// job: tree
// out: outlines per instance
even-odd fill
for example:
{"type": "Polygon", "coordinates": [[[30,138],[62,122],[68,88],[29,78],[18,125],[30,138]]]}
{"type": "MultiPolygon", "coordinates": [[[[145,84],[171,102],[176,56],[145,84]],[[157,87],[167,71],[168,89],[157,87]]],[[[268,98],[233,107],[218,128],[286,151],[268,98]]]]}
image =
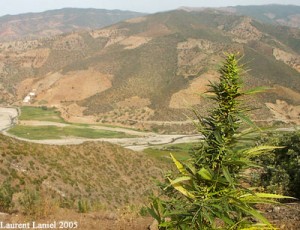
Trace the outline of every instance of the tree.
{"type": "Polygon", "coordinates": [[[229,54],[219,71],[221,76],[218,83],[210,83],[209,98],[215,101],[216,106],[207,117],[203,117],[195,110],[198,121],[195,126],[204,137],[200,147],[193,153],[188,161],[180,162],[171,155],[172,159],[178,170],[176,175],[166,175],[167,184],[162,187],[163,195],[159,197],[155,197],[148,209],[150,214],[158,221],[160,229],[244,229],[274,229],[269,222],[253,205],[259,203],[277,203],[272,198],[284,198],[283,196],[265,193],[258,193],[245,185],[247,178],[245,170],[253,167],[252,157],[267,152],[277,147],[260,145],[262,146],[249,147],[249,141],[253,143],[253,128],[242,131],[241,126],[243,122],[252,125],[251,120],[244,115],[245,109],[241,108],[241,96],[259,91],[259,89],[246,92],[241,91],[242,84],[240,76],[241,68],[235,55],[229,54]]]}

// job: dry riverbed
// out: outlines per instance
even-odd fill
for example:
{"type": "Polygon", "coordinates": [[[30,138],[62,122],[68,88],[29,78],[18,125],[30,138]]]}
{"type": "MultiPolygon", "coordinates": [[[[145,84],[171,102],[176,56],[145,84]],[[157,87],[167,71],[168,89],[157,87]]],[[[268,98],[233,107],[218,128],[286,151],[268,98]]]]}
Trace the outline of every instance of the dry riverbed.
{"type": "Polygon", "coordinates": [[[6,130],[15,124],[16,120],[18,116],[18,110],[16,108],[8,107],[0,107],[0,131],[2,131],[6,130]]]}
{"type": "MultiPolygon", "coordinates": [[[[63,139],[39,140],[31,140],[17,137],[5,132],[17,122],[18,112],[17,108],[0,108],[0,116],[1,120],[0,125],[0,129],[5,135],[13,137],[21,140],[33,142],[42,144],[61,145],[80,144],[86,141],[104,141],[120,145],[126,148],[138,151],[141,151],[149,147],[157,145],[171,144],[182,143],[195,142],[200,140],[202,135],[162,135],[150,132],[144,132],[136,131],[128,129],[116,127],[96,126],[90,126],[90,128],[95,129],[100,129],[112,131],[123,132],[127,134],[138,136],[131,138],[107,138],[91,139],[87,138],[67,137],[63,139]]],[[[59,123],[55,122],[37,121],[20,121],[20,124],[25,125],[36,126],[51,125],[60,127],[63,126],[68,126],[68,124],[59,123]]]]}

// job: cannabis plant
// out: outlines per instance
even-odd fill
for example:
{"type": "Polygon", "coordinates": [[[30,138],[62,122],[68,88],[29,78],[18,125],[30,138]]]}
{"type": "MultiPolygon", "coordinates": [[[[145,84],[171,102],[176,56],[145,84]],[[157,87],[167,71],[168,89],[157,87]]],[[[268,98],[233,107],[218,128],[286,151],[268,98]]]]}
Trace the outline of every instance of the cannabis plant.
{"type": "Polygon", "coordinates": [[[274,198],[283,198],[283,196],[265,193],[258,193],[247,185],[247,174],[245,170],[255,166],[251,160],[253,156],[265,153],[275,148],[271,146],[261,146],[249,147],[251,142],[255,142],[253,132],[248,129],[243,131],[242,123],[253,124],[244,114],[247,108],[242,108],[241,96],[255,92],[256,90],[241,92],[242,83],[240,77],[241,68],[235,55],[229,54],[219,71],[220,75],[219,82],[209,84],[208,97],[215,102],[215,106],[207,117],[202,117],[198,112],[194,111],[198,119],[195,125],[197,129],[203,136],[201,147],[194,151],[189,160],[182,163],[171,154],[172,159],[178,170],[177,174],[172,173],[166,176],[167,182],[163,187],[163,192],[162,196],[154,198],[148,210],[151,215],[158,221],[160,229],[201,229],[205,230],[222,229],[274,229],[267,219],[255,208],[255,204],[262,203],[275,203],[274,198]]]}

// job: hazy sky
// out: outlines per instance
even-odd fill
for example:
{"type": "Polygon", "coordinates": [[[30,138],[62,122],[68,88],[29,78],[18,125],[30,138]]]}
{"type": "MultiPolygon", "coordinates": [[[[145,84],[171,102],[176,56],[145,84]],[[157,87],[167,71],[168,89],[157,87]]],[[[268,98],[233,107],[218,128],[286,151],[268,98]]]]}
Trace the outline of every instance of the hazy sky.
{"type": "Polygon", "coordinates": [[[273,4],[271,3],[280,4],[287,4],[300,5],[300,0],[230,0],[163,0],[0,0],[1,5],[0,8],[0,15],[12,14],[16,14],[30,12],[39,12],[51,9],[58,9],[66,7],[87,8],[110,9],[118,9],[127,10],[150,13],[169,10],[177,8],[181,6],[206,7],[224,6],[245,5],[252,5],[273,4]]]}

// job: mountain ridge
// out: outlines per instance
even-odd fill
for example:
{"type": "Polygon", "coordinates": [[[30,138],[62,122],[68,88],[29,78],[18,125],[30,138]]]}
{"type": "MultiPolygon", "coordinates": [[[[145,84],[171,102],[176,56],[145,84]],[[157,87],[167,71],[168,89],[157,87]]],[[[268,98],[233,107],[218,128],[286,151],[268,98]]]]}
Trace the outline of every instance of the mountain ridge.
{"type": "MultiPolygon", "coordinates": [[[[42,12],[35,12],[12,15],[5,15],[0,17],[0,36],[0,41],[4,41],[24,39],[32,39],[51,36],[66,33],[73,31],[84,30],[97,29],[108,26],[120,21],[135,17],[147,15],[148,14],[144,13],[122,10],[112,10],[89,8],[69,8],[55,9],[42,12]],[[32,21],[35,21],[32,26],[32,21]]],[[[204,10],[221,11],[236,14],[249,16],[264,23],[269,23],[278,25],[282,25],[300,28],[300,6],[292,5],[283,5],[271,4],[269,5],[251,6],[253,5],[245,6],[223,7],[214,8],[200,7],[181,7],[178,9],[189,11],[200,11],[204,10]]]]}
{"type": "Polygon", "coordinates": [[[58,9],[35,13],[27,13],[15,15],[7,15],[0,17],[0,28],[2,32],[0,34],[0,41],[6,41],[18,39],[32,39],[57,35],[74,31],[96,29],[111,25],[120,21],[135,17],[142,16],[146,14],[131,11],[113,10],[86,8],[61,8],[63,9],[58,9]]]}
{"type": "MultiPolygon", "coordinates": [[[[257,116],[261,119],[269,119],[273,113],[265,103],[277,104],[276,100],[286,101],[291,108],[297,110],[299,90],[300,50],[299,42],[300,31],[295,28],[263,24],[248,17],[209,11],[198,12],[170,11],[126,20],[99,30],[61,35],[49,39],[6,43],[0,44],[2,67],[2,85],[12,96],[12,101],[21,102],[26,95],[34,90],[36,95],[31,103],[36,106],[41,105],[58,107],[65,118],[87,117],[93,121],[123,124],[124,125],[138,122],[186,120],[185,114],[188,106],[195,106],[204,112],[210,106],[210,102],[196,95],[206,92],[208,81],[217,79],[219,66],[222,62],[225,52],[239,52],[250,71],[245,74],[246,87],[265,85],[276,89],[256,98],[252,104],[262,108],[257,116]]],[[[282,116],[288,117],[289,113],[282,116]]]]}
{"type": "Polygon", "coordinates": [[[226,12],[232,14],[236,14],[241,15],[248,16],[261,22],[276,25],[290,26],[291,27],[300,28],[300,6],[296,5],[267,4],[269,5],[242,5],[223,7],[187,7],[183,6],[178,9],[189,11],[200,11],[209,9],[210,10],[214,10],[226,12]]]}

